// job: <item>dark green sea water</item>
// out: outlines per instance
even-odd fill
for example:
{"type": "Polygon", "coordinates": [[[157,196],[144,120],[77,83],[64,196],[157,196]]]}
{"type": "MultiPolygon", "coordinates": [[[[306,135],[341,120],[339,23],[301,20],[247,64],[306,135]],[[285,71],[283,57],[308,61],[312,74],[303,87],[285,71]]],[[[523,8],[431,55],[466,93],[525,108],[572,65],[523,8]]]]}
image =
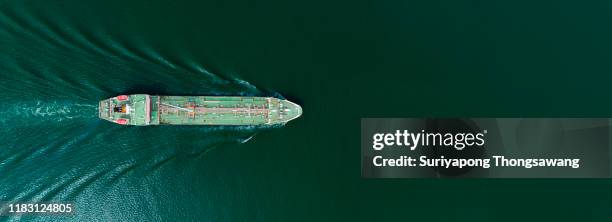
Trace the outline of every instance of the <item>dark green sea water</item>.
{"type": "Polygon", "coordinates": [[[612,112],[612,4],[608,1],[420,1],[206,1],[84,1],[0,0],[0,201],[19,202],[49,201],[74,202],[77,212],[69,216],[38,216],[1,217],[0,220],[147,221],[433,221],[451,219],[482,221],[537,219],[544,221],[564,219],[608,221],[612,214],[612,180],[381,180],[360,178],[360,117],[413,117],[444,116],[467,117],[610,117],[612,112]],[[127,93],[190,95],[244,95],[284,97],[303,105],[304,116],[282,127],[123,127],[98,120],[96,105],[100,99],[127,93]]]}

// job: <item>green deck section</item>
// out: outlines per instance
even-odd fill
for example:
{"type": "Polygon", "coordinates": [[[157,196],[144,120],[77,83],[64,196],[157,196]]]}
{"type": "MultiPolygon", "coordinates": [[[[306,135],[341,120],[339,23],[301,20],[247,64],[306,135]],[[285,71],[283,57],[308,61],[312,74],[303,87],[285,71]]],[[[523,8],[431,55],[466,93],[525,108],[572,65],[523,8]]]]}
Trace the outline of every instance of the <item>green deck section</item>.
{"type": "Polygon", "coordinates": [[[268,98],[248,97],[222,97],[192,96],[187,97],[181,96],[161,96],[160,109],[160,124],[191,125],[245,125],[264,124],[268,123],[270,111],[268,103],[268,98]]]}
{"type": "Polygon", "coordinates": [[[151,101],[151,118],[150,116],[151,121],[150,125],[158,125],[160,117],[159,116],[159,108],[158,103],[159,105],[159,100],[160,96],[151,96],[150,103],[151,101]]]}
{"type": "Polygon", "coordinates": [[[300,106],[288,101],[270,97],[236,97],[214,96],[152,96],[141,94],[130,95],[128,101],[119,101],[114,97],[100,102],[100,118],[115,122],[119,119],[127,119],[129,125],[255,125],[284,123],[300,116],[302,111],[300,106]],[[122,113],[114,112],[113,107],[119,107],[125,104],[129,107],[129,113],[122,113]]]}
{"type": "Polygon", "coordinates": [[[146,123],[145,118],[146,120],[146,112],[143,112],[148,104],[146,104],[146,100],[145,95],[132,95],[134,96],[130,96],[131,103],[133,108],[131,111],[130,122],[134,125],[145,125],[146,123]]]}

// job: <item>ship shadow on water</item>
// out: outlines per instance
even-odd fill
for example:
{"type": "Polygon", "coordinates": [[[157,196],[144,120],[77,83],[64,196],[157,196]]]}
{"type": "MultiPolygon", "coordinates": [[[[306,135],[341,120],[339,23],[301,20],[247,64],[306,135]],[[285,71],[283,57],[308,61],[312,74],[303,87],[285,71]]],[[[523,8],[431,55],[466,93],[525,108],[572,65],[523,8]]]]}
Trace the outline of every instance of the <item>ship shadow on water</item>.
{"type": "Polygon", "coordinates": [[[303,108],[304,108],[304,104],[303,100],[290,94],[284,94],[284,96],[281,96],[282,98],[290,101],[299,105],[303,108]]]}
{"type": "Polygon", "coordinates": [[[107,97],[100,99],[103,99],[115,96],[121,94],[127,95],[134,94],[141,94],[146,93],[144,94],[159,95],[164,95],[169,93],[168,88],[166,85],[159,83],[152,83],[150,84],[141,84],[129,86],[128,88],[122,91],[113,92],[107,93],[107,97]]]}
{"type": "MultiPolygon", "coordinates": [[[[192,96],[249,96],[268,97],[272,97],[282,99],[287,99],[282,95],[275,91],[264,90],[246,91],[242,91],[236,92],[232,90],[213,90],[219,86],[211,87],[211,89],[207,89],[207,86],[202,86],[197,92],[189,91],[180,91],[180,88],[171,88],[164,84],[158,83],[153,83],[151,84],[141,84],[129,86],[123,90],[119,89],[104,93],[104,97],[99,99],[104,99],[119,95],[141,94],[158,95],[169,95],[192,96]]],[[[289,99],[291,101],[295,100],[289,99]]]]}

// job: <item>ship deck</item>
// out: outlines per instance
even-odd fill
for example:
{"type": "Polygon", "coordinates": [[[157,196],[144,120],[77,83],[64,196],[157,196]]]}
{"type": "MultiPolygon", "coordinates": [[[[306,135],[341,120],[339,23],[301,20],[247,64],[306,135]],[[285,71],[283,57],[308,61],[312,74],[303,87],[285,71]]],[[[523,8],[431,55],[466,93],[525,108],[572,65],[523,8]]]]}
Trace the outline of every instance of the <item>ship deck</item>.
{"type": "Polygon", "coordinates": [[[191,125],[241,125],[264,124],[269,122],[270,114],[270,99],[261,97],[226,97],[204,96],[151,96],[151,110],[150,114],[151,124],[191,125]]]}
{"type": "Polygon", "coordinates": [[[145,94],[134,94],[114,97],[101,101],[99,107],[99,114],[100,118],[123,125],[137,125],[141,126],[150,125],[253,125],[285,123],[301,115],[301,107],[291,102],[271,97],[242,97],[212,96],[153,96],[145,94]]]}

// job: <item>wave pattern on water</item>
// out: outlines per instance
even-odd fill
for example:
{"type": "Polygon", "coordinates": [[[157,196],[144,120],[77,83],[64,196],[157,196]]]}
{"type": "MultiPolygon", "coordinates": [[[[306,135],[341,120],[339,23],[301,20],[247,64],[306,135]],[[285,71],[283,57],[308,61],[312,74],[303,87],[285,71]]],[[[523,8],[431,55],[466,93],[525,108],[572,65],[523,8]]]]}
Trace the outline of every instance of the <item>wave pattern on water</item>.
{"type": "Polygon", "coordinates": [[[11,124],[20,123],[28,125],[38,122],[46,122],[54,124],[58,124],[57,122],[66,121],[79,118],[84,119],[91,119],[97,116],[97,106],[90,104],[83,104],[66,102],[54,101],[42,102],[44,101],[36,101],[34,102],[26,102],[6,103],[0,104],[0,124],[11,124]]]}
{"type": "MultiPolygon", "coordinates": [[[[153,46],[107,31],[84,26],[76,20],[51,10],[34,10],[25,3],[16,2],[0,6],[0,74],[0,138],[4,142],[0,146],[0,185],[0,201],[72,201],[85,203],[91,195],[104,193],[116,186],[139,187],[140,179],[136,180],[128,178],[161,177],[165,169],[204,160],[211,151],[229,144],[236,145],[252,140],[258,132],[283,126],[214,126],[192,127],[183,126],[125,127],[103,122],[97,118],[97,104],[99,100],[122,93],[137,93],[183,95],[228,95],[263,96],[270,95],[235,75],[221,75],[190,57],[188,53],[163,53],[153,46]]],[[[282,98],[277,92],[272,95],[282,98]]]]}

